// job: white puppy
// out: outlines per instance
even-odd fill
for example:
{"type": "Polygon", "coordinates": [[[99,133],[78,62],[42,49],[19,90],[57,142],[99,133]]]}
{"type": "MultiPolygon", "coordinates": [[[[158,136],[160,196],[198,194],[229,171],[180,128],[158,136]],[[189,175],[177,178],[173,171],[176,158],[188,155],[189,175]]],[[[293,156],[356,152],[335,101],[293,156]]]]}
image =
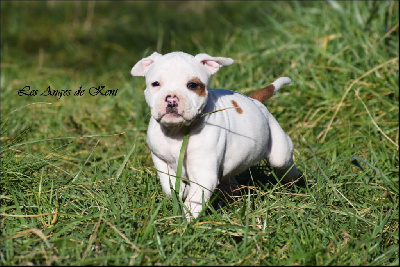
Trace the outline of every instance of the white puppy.
{"type": "Polygon", "coordinates": [[[259,161],[265,158],[274,169],[278,177],[282,177],[286,181],[291,181],[299,177],[299,173],[293,163],[292,157],[293,145],[291,140],[268,110],[262,103],[284,84],[288,84],[292,81],[286,77],[280,78],[267,87],[255,92],[248,97],[236,92],[222,89],[208,89],[208,83],[211,75],[217,72],[220,67],[232,64],[234,62],[231,58],[213,57],[203,53],[194,56],[181,52],[174,52],[164,55],[155,52],[150,56],[137,62],[130,72],[134,76],[145,76],[146,80],[145,99],[151,110],[151,117],[147,134],[147,142],[164,191],[167,195],[171,197],[171,185],[175,189],[177,165],[183,138],[190,128],[190,133],[182,170],[182,177],[191,181],[180,183],[180,194],[187,208],[185,212],[186,216],[190,221],[190,214],[196,218],[202,210],[202,201],[208,201],[213,192],[220,182],[242,172],[259,161]]]}

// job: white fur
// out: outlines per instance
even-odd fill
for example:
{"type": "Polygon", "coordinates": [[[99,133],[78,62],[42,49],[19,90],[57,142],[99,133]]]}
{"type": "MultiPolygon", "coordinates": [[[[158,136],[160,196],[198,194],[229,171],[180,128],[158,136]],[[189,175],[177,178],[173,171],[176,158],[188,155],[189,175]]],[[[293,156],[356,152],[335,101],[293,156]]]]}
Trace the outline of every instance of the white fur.
{"type": "MultiPolygon", "coordinates": [[[[151,117],[147,134],[147,142],[164,191],[167,195],[171,196],[170,182],[175,188],[175,177],[182,140],[190,124],[191,128],[182,172],[182,176],[193,182],[180,184],[180,196],[185,199],[185,204],[190,212],[185,214],[189,220],[191,215],[197,217],[202,209],[202,201],[208,201],[220,181],[240,173],[264,158],[267,159],[278,175],[283,176],[285,180],[292,180],[297,178],[299,174],[293,163],[292,157],[293,145],[291,140],[265,106],[258,101],[233,91],[219,89],[215,90],[207,87],[210,76],[222,66],[232,64],[233,60],[229,58],[213,57],[206,54],[201,54],[194,56],[181,52],[173,52],[163,56],[157,53],[141,60],[133,67],[131,73],[135,76],[145,76],[146,80],[145,98],[151,110],[151,117]],[[187,83],[197,77],[207,88],[203,95],[188,88],[187,83]],[[176,112],[170,113],[166,112],[168,104],[166,100],[169,96],[175,96],[177,103],[176,112]],[[199,115],[220,109],[226,109],[205,116],[199,119],[199,115]],[[161,85],[155,87],[151,85],[156,81],[161,85]]],[[[291,83],[288,77],[283,77],[276,80],[273,84],[277,90],[285,84],[291,83]]]]}

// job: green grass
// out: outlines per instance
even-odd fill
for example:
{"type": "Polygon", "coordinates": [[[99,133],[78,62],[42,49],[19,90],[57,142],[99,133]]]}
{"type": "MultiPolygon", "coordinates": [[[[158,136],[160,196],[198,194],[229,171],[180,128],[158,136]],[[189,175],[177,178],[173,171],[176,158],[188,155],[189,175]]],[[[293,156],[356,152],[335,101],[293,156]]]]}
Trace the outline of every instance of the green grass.
{"type": "Polygon", "coordinates": [[[21,3],[1,1],[1,233],[1,265],[353,265],[399,265],[399,153],[399,90],[398,1],[286,2],[95,2],[56,3],[48,1],[21,3]],[[138,60],[154,51],[165,53],[179,50],[193,54],[202,53],[235,58],[235,64],[221,69],[211,80],[211,87],[227,88],[247,94],[270,83],[279,76],[289,76],[293,83],[279,91],[266,105],[295,143],[295,161],[309,183],[304,189],[277,183],[243,187],[243,195],[219,209],[211,208],[197,220],[188,224],[180,215],[179,202],[164,196],[146,144],[146,130],[150,114],[143,97],[144,80],[130,76],[130,69],[138,60]],[[39,96],[49,85],[51,89],[76,91],[80,86],[87,91],[84,96],[39,96]],[[116,96],[89,96],[89,87],[102,85],[119,91],[116,96]],[[18,91],[27,85],[39,92],[37,96],[18,96],[18,91]]]}

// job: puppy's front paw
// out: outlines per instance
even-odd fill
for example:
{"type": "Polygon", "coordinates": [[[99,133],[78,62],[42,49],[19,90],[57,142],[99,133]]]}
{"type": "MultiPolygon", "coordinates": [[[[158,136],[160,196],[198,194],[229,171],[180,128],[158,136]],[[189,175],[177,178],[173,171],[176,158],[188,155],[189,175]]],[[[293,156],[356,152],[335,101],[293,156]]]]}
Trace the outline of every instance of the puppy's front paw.
{"type": "Polygon", "coordinates": [[[184,212],[186,219],[189,222],[193,220],[191,219],[196,219],[200,214],[202,210],[202,203],[194,201],[187,200],[183,203],[185,204],[184,212]]]}

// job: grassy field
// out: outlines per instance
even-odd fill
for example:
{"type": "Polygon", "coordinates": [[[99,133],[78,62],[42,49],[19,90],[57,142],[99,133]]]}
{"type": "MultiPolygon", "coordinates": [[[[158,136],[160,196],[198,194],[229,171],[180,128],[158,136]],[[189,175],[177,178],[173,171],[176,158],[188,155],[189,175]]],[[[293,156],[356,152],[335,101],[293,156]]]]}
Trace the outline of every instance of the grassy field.
{"type": "MultiPolygon", "coordinates": [[[[399,265],[399,259],[399,27],[399,3],[395,1],[323,1],[177,2],[66,2],[44,1],[28,3],[1,1],[1,252],[0,265],[399,265]],[[146,144],[146,130],[150,114],[143,97],[144,79],[130,76],[130,70],[137,61],[155,51],[165,53],[178,50],[193,54],[203,53],[234,58],[235,64],[221,69],[211,80],[210,88],[227,88],[247,94],[268,84],[280,76],[289,76],[294,83],[283,88],[266,104],[296,145],[295,161],[308,183],[304,188],[271,182],[249,184],[242,187],[242,195],[219,209],[211,207],[194,222],[188,223],[181,216],[178,203],[164,196],[146,144]],[[89,88],[100,86],[116,91],[112,96],[90,95],[89,88]],[[51,96],[48,88],[65,94],[51,96]],[[74,95],[80,88],[86,91],[80,96],[74,95]]],[[[252,175],[253,180],[261,180],[267,171],[252,175]]],[[[257,168],[263,170],[268,168],[262,161],[257,168]]]]}

